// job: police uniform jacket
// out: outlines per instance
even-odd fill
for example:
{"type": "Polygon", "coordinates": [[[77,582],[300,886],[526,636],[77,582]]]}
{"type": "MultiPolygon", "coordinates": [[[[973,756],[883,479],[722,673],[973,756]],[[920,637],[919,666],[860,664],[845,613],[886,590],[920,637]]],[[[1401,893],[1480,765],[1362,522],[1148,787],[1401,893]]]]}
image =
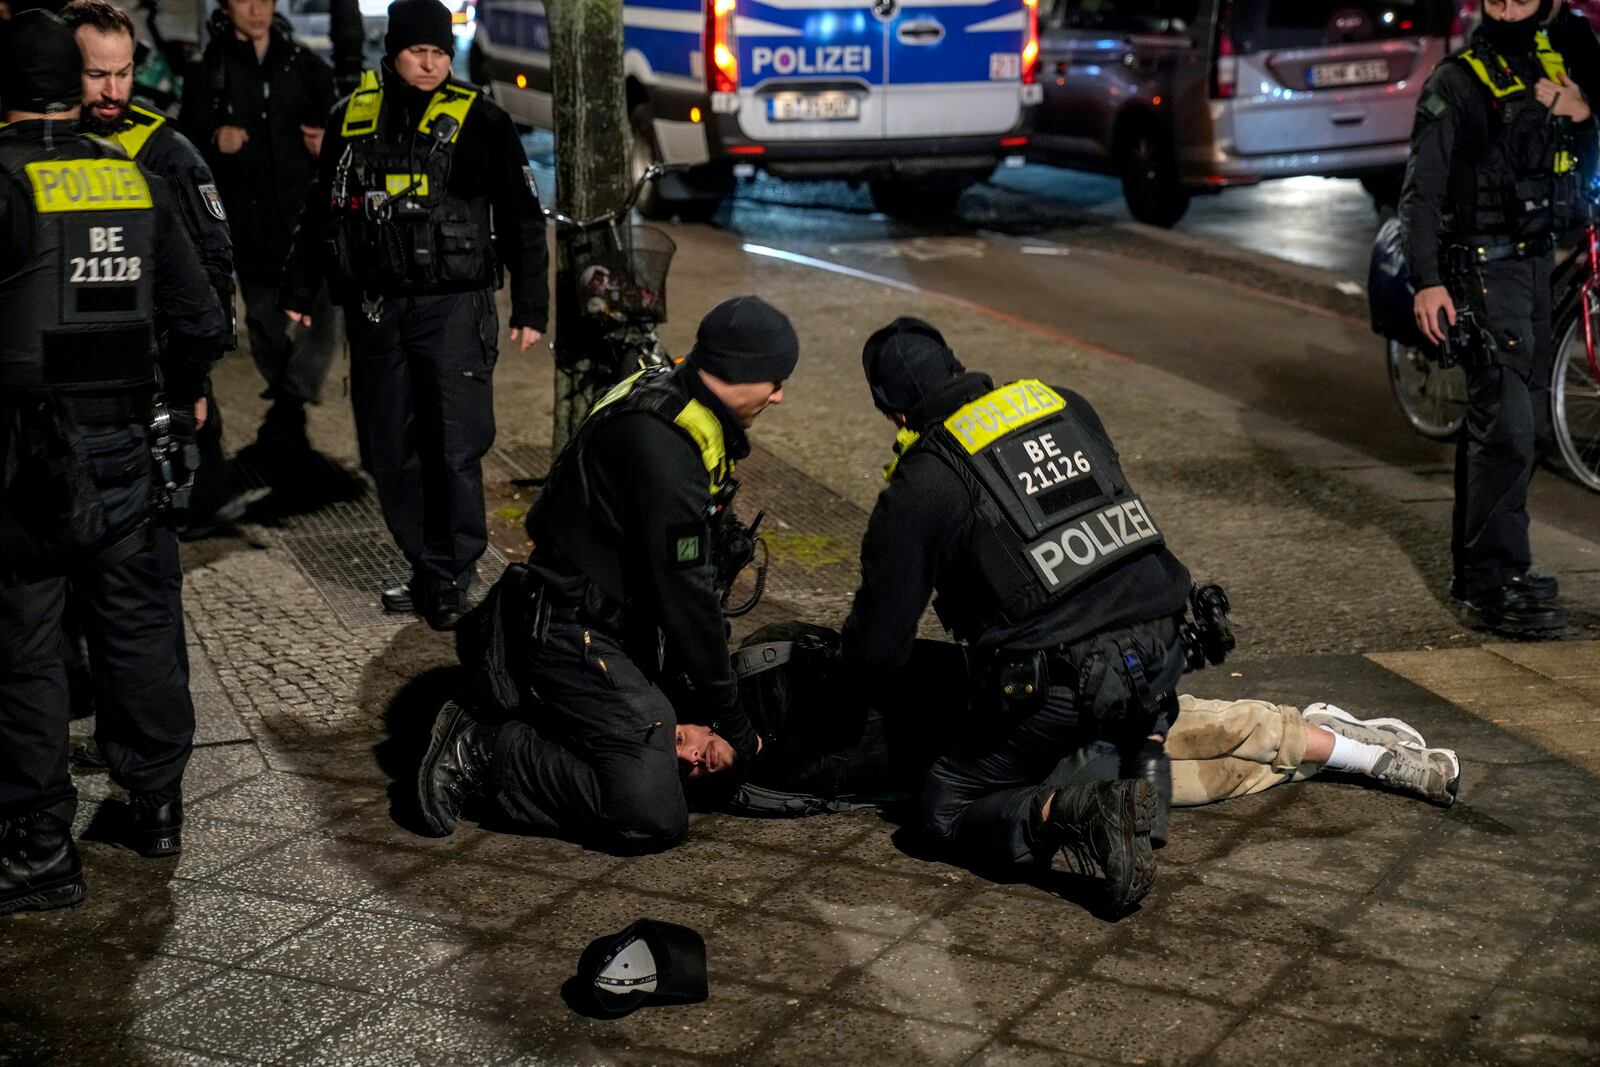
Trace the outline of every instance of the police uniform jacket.
{"type": "MultiPolygon", "coordinates": [[[[213,290],[185,230],[171,191],[161,179],[146,173],[154,216],[154,251],[139,267],[153,270],[152,305],[160,311],[168,339],[158,355],[164,393],[173,405],[191,405],[204,394],[210,365],[219,353],[225,334],[225,321],[213,290]]],[[[32,192],[14,180],[0,180],[0,287],[36,283],[17,274],[36,261],[34,242],[36,214],[32,192]]],[[[38,154],[38,158],[121,158],[118,149],[78,133],[60,122],[34,120],[11,124],[0,131],[0,145],[9,144],[38,154]]],[[[93,334],[89,334],[73,356],[78,375],[95,377],[93,334]]],[[[139,372],[123,373],[108,366],[105,377],[137,383],[139,372]]],[[[49,283],[59,296],[60,279],[49,279],[49,283]]],[[[25,324],[10,322],[8,329],[26,329],[25,324]]],[[[131,249],[123,249],[125,259],[139,254],[131,249]]]]}
{"type": "MultiPolygon", "coordinates": [[[[1434,69],[1423,89],[1412,134],[1412,147],[1400,208],[1408,264],[1416,289],[1445,284],[1445,268],[1441,258],[1452,236],[1477,236],[1452,229],[1451,217],[1457,198],[1451,194],[1452,179],[1483,164],[1499,134],[1503,107],[1492,102],[1486,87],[1465,62],[1445,61],[1434,69]]],[[[1579,125],[1562,118],[1553,121],[1569,130],[1580,173],[1590,174],[1600,149],[1594,117],[1579,125]]],[[[1546,74],[1535,52],[1504,58],[1531,96],[1536,82],[1546,74]]],[[[1494,52],[1479,32],[1468,45],[1477,53],[1494,52]]],[[[1534,145],[1530,151],[1544,153],[1547,145],[1534,145]]]]}
{"type": "MultiPolygon", "coordinates": [[[[873,510],[861,548],[862,580],[842,634],[846,660],[856,667],[889,668],[903,666],[911,654],[919,620],[934,593],[958,603],[971,599],[967,595],[975,570],[975,540],[980,524],[971,488],[946,460],[927,448],[907,450],[873,510]]],[[[970,643],[982,648],[1052,649],[1107,630],[1174,616],[1183,611],[1192,580],[1184,566],[1163,546],[1118,561],[1035,616],[1011,624],[982,626],[970,643]]],[[[987,375],[969,372],[954,379],[910,414],[908,429],[926,435],[953,413],[995,388],[987,375]]],[[[1116,453],[1096,413],[1080,395],[1058,387],[1086,434],[1113,457],[1116,453]]],[[[971,629],[940,613],[947,628],[971,629]]]]}
{"type": "Polygon", "coordinates": [[[239,276],[273,284],[280,280],[292,233],[318,162],[306,149],[300,125],[323,127],[335,98],[332,71],[328,64],[294,40],[287,22],[275,19],[266,53],[258,63],[252,42],[238,40],[224,14],[218,11],[212,20],[212,39],[186,76],[179,125],[186,136],[201,152],[216,178],[229,220],[239,276]],[[250,138],[234,155],[219,152],[214,133],[224,125],[242,126],[250,138]]]}
{"type": "MultiPolygon", "coordinates": [[[[451,79],[446,84],[476,93],[454,139],[445,193],[459,203],[486,203],[493,214],[493,258],[510,272],[511,313],[509,327],[545,330],[548,318],[548,296],[546,228],[526,155],[508,114],[472,87],[451,79]]],[[[332,269],[327,248],[336,175],[349,142],[343,134],[344,118],[353,96],[339,101],[329,119],[317,176],[305,199],[283,289],[283,307],[309,312],[312,297],[332,269]]],[[[409,149],[420,162],[429,155],[429,138],[418,129],[434,95],[409,86],[385,60],[381,74],[382,108],[376,135],[384,144],[409,149]]],[[[402,287],[403,295],[452,292],[481,287],[482,282],[402,287]]],[[[366,295],[396,295],[380,291],[376,293],[335,292],[336,299],[347,300],[366,295]]]]}
{"type": "Polygon", "coordinates": [[[112,138],[146,172],[163,180],[171,189],[185,228],[225,314],[231,315],[234,292],[233,249],[225,207],[212,172],[197,147],[164,116],[136,104],[130,107],[128,116],[112,138]]]}
{"type": "Polygon", "coordinates": [[[1548,26],[1549,38],[1553,47],[1564,58],[1570,76],[1579,86],[1592,107],[1600,98],[1600,43],[1588,19],[1567,7],[1548,26]]]}
{"type": "MultiPolygon", "coordinates": [[[[708,469],[705,454],[690,435],[659,413],[624,409],[604,423],[603,432],[585,433],[583,428],[560,457],[544,493],[528,515],[527,530],[535,545],[529,564],[560,593],[595,604],[594,586],[602,601],[621,608],[618,631],[648,674],[655,663],[657,633],[664,636],[667,661],[687,678],[695,698],[677,709],[686,720],[712,724],[742,754],[756,752],[755,734],[740,703],[737,683],[729,660],[720,599],[714,587],[708,531],[708,469]]],[[[672,373],[667,386],[679,411],[692,401],[715,417],[721,432],[721,448],[729,464],[745,457],[749,450],[744,428],[688,365],[672,373]]]]}

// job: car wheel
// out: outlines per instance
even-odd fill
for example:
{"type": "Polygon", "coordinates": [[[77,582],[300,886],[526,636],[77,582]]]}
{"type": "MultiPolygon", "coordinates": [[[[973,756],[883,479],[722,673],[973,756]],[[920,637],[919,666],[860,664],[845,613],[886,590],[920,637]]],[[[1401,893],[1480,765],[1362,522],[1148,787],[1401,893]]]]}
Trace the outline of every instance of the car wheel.
{"type": "Polygon", "coordinates": [[[892,217],[906,219],[937,219],[946,218],[953,214],[960,198],[973,183],[971,179],[949,180],[931,180],[875,179],[869,181],[869,190],[875,209],[892,217]]]}
{"type": "Polygon", "coordinates": [[[1189,205],[1191,195],[1180,185],[1169,140],[1153,128],[1146,127],[1134,131],[1123,147],[1120,158],[1120,170],[1125,200],[1132,216],[1139,221],[1164,228],[1172,226],[1183,217],[1189,205]]]}
{"type": "MultiPolygon", "coordinates": [[[[637,182],[651,163],[659,161],[660,157],[655,143],[652,118],[648,105],[641,104],[635,107],[630,115],[631,136],[629,158],[629,182],[637,182]]],[[[671,211],[670,206],[660,192],[659,180],[644,185],[635,206],[642,217],[648,219],[670,219],[671,211]]]]}

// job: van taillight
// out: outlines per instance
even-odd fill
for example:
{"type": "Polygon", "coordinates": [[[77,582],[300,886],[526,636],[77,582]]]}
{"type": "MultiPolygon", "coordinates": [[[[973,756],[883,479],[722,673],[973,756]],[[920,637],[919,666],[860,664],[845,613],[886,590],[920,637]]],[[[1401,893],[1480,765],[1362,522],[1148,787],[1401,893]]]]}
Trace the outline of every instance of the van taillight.
{"type": "Polygon", "coordinates": [[[707,87],[711,92],[735,92],[738,86],[737,43],[733,25],[737,0],[712,0],[707,5],[707,18],[704,47],[707,87]]]}
{"type": "Polygon", "coordinates": [[[1022,84],[1035,84],[1039,67],[1038,0],[1024,0],[1027,17],[1026,36],[1021,54],[1022,84]]]}
{"type": "Polygon", "coordinates": [[[1232,15],[1231,4],[1224,4],[1219,15],[1217,27],[1215,54],[1212,76],[1212,97],[1220,99],[1228,99],[1234,97],[1237,88],[1238,62],[1236,48],[1232,35],[1232,15]]]}

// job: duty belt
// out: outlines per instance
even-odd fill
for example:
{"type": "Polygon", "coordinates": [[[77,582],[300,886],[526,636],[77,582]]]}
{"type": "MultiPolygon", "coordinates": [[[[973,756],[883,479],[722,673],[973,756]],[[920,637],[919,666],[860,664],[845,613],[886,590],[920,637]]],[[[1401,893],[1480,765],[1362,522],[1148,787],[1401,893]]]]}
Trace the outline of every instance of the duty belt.
{"type": "Polygon", "coordinates": [[[1452,241],[1449,249],[1452,265],[1459,263],[1463,265],[1482,264],[1513,259],[1523,259],[1543,255],[1554,249],[1553,237],[1543,236],[1519,240],[1505,237],[1471,237],[1452,241]]]}
{"type": "Polygon", "coordinates": [[[140,393],[111,393],[107,394],[67,394],[63,396],[66,408],[74,423],[82,425],[101,425],[131,423],[145,424],[149,420],[152,408],[151,397],[140,393]]]}

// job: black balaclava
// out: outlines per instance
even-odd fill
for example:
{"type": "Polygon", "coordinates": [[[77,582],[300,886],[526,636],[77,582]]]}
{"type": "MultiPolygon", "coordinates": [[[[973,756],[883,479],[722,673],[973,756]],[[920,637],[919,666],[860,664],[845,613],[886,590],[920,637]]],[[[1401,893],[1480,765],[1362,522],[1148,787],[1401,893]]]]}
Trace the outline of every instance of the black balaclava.
{"type": "Polygon", "coordinates": [[[910,414],[931,394],[965,370],[938,330],[923,320],[908,316],[898,318],[872,335],[863,347],[862,362],[875,405],[884,414],[910,414]]]}
{"type": "Polygon", "coordinates": [[[1535,51],[1535,37],[1544,26],[1545,21],[1549,14],[1553,0],[1543,0],[1538,10],[1527,18],[1517,22],[1508,22],[1492,18],[1484,11],[1479,31],[1495,51],[1507,56],[1529,55],[1535,51]]]}
{"type": "Polygon", "coordinates": [[[396,0],[388,7],[388,28],[384,39],[386,56],[391,62],[398,53],[410,47],[421,44],[434,45],[448,54],[453,54],[455,45],[450,10],[439,0],[396,0]]]}
{"type": "Polygon", "coordinates": [[[734,297],[724,301],[708,312],[699,325],[696,342],[685,360],[687,365],[704,370],[727,383],[783,382],[794,371],[799,353],[797,336],[788,318],[761,298],[747,295],[734,297]]]}
{"type": "Polygon", "coordinates": [[[33,8],[0,25],[0,101],[5,109],[51,115],[79,107],[82,95],[82,57],[73,31],[56,14],[33,8]]]}

